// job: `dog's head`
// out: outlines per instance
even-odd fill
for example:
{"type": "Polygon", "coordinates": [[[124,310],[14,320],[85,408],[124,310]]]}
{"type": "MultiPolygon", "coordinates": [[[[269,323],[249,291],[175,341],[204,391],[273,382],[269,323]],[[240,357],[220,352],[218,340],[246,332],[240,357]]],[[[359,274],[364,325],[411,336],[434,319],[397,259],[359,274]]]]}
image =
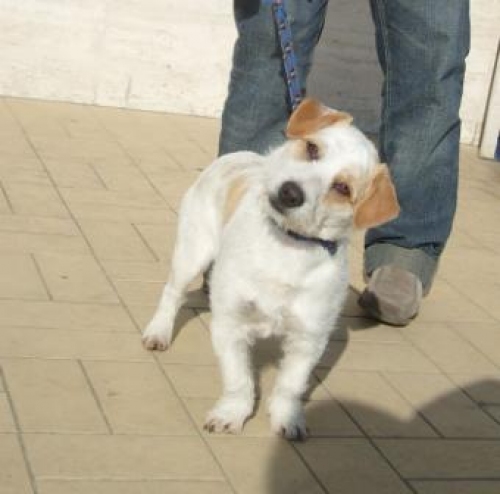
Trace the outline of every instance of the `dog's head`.
{"type": "Polygon", "coordinates": [[[387,166],[379,163],[378,155],[372,143],[357,129],[351,123],[353,118],[348,114],[330,109],[313,99],[307,98],[292,114],[287,127],[288,141],[269,155],[270,162],[265,181],[265,204],[266,212],[274,222],[284,229],[304,235],[327,239],[336,239],[347,235],[352,227],[361,228],[371,228],[395,218],[400,211],[393,184],[387,166]]]}

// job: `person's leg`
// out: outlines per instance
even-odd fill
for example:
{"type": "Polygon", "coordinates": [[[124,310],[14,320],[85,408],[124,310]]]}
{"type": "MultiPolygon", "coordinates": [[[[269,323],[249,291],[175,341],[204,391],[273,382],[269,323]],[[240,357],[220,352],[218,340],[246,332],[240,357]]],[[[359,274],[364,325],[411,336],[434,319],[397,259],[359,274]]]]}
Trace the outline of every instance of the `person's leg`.
{"type": "Polygon", "coordinates": [[[368,277],[379,268],[390,265],[397,276],[401,271],[413,274],[421,284],[425,294],[429,291],[438,262],[451,230],[456,204],[460,128],[459,109],[462,94],[465,60],[469,47],[469,0],[370,0],[375,23],[378,54],[384,77],[382,122],[380,132],[380,158],[388,163],[395,183],[401,207],[401,215],[392,222],[367,232],[365,243],[365,271],[368,277]]]}
{"type": "MultiPolygon", "coordinates": [[[[219,155],[244,150],[265,153],[272,147],[281,143],[284,138],[284,131],[290,112],[287,88],[284,78],[282,56],[277,37],[271,6],[258,0],[234,0],[234,11],[238,34],[234,50],[233,63],[228,94],[222,116],[222,126],[219,144],[219,155]]],[[[293,39],[299,66],[298,70],[303,89],[310,68],[313,51],[322,29],[328,0],[286,0],[285,5],[290,19],[293,39]]]]}

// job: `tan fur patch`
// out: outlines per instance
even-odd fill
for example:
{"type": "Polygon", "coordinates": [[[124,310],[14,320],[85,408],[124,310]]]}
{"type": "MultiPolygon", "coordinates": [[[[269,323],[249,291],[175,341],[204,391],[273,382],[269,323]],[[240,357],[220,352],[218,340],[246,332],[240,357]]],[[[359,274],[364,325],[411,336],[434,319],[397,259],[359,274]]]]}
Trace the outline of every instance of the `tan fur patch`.
{"type": "Polygon", "coordinates": [[[339,123],[350,124],[354,118],[350,114],[333,110],[323,105],[313,98],[306,98],[303,101],[292,114],[289,120],[286,131],[287,136],[291,139],[303,138],[311,135],[322,129],[339,123]]]}
{"type": "Polygon", "coordinates": [[[357,228],[371,228],[384,223],[398,216],[400,209],[393,183],[390,176],[388,168],[385,164],[379,164],[376,169],[368,188],[355,208],[354,223],[357,228]]]}
{"type": "Polygon", "coordinates": [[[247,185],[245,181],[242,177],[238,177],[229,184],[229,187],[226,195],[223,212],[223,220],[226,225],[236,210],[240,202],[247,190],[247,185]]]}

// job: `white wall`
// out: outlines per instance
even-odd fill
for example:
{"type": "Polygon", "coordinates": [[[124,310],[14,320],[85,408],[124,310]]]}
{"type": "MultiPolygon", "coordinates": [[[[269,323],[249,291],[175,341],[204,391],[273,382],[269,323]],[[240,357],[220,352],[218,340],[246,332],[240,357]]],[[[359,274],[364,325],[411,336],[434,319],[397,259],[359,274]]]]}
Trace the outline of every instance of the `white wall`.
{"type": "Polygon", "coordinates": [[[228,72],[234,36],[231,0],[0,0],[0,94],[62,100],[96,104],[209,115],[217,114],[226,93],[228,72]]]}
{"type": "MultiPolygon", "coordinates": [[[[204,115],[219,115],[226,91],[235,31],[232,16],[232,0],[0,0],[0,94],[204,115]]],[[[321,44],[318,48],[315,67],[311,76],[310,90],[334,106],[352,111],[358,123],[367,130],[375,130],[378,124],[380,76],[373,43],[373,32],[367,0],[331,0],[327,24],[321,44]]],[[[478,144],[500,30],[500,0],[471,0],[473,32],[473,43],[469,59],[462,113],[464,142],[478,144]]]]}
{"type": "MultiPolygon", "coordinates": [[[[467,62],[467,69],[464,93],[462,104],[461,113],[463,120],[462,141],[477,145],[480,139],[483,122],[485,117],[488,95],[490,91],[498,45],[500,41],[500,0],[471,0],[472,34],[472,46],[467,62]]],[[[500,84],[500,80],[496,79],[496,84],[500,84]]],[[[500,128],[500,122],[497,122],[497,128],[500,128]]]]}

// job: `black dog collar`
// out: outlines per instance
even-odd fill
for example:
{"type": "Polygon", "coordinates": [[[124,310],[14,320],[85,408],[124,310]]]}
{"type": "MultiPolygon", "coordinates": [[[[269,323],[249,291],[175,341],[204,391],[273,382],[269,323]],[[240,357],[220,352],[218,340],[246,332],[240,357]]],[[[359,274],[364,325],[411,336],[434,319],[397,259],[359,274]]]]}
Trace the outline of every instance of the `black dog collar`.
{"type": "Polygon", "coordinates": [[[286,230],[286,234],[292,238],[299,241],[303,241],[311,243],[318,245],[322,247],[332,256],[336,254],[338,247],[338,243],[335,241],[320,239],[322,238],[304,236],[295,232],[290,230],[286,230]]]}

